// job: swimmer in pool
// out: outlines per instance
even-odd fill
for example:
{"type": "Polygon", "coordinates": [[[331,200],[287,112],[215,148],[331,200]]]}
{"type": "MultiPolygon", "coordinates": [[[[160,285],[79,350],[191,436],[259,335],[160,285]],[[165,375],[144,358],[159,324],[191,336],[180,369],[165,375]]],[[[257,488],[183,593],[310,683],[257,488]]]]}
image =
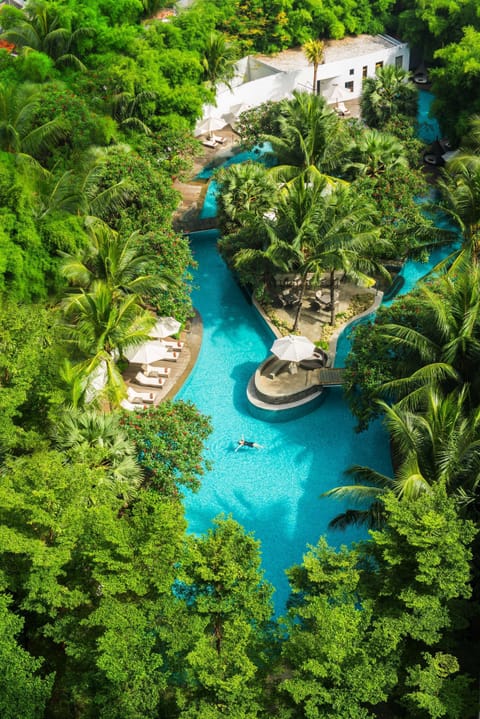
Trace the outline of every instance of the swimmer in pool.
{"type": "Polygon", "coordinates": [[[235,447],[235,452],[242,447],[246,447],[259,448],[257,449],[264,448],[259,444],[255,442],[247,441],[243,437],[238,440],[236,449],[235,447]]]}

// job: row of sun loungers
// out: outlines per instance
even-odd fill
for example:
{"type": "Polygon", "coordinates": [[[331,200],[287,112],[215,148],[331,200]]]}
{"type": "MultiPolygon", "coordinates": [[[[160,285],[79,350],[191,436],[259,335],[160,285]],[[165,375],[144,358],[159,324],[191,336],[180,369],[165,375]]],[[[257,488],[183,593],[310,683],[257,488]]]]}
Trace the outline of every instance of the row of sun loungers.
{"type": "MultiPolygon", "coordinates": [[[[159,389],[163,388],[171,372],[171,367],[161,366],[157,366],[153,364],[144,364],[141,371],[136,374],[134,381],[140,385],[151,388],[159,389]]],[[[154,405],[155,401],[158,397],[158,393],[153,391],[138,391],[129,386],[127,388],[127,398],[121,401],[121,405],[124,409],[132,411],[141,409],[145,409],[150,405],[154,405]]],[[[167,340],[163,339],[159,341],[165,346],[167,351],[163,360],[176,362],[185,343],[179,340],[167,340]]]]}

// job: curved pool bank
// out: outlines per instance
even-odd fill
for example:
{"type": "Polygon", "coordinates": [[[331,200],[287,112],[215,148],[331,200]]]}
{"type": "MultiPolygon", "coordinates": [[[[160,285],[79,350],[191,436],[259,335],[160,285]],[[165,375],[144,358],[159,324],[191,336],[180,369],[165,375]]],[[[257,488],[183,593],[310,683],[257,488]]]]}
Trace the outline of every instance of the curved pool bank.
{"type": "Polygon", "coordinates": [[[296,368],[294,375],[289,372],[289,363],[280,361],[274,356],[269,356],[255,371],[247,385],[246,392],[250,413],[254,416],[265,421],[287,421],[298,418],[307,412],[312,411],[319,406],[324,397],[324,388],[317,380],[315,371],[296,368]]]}

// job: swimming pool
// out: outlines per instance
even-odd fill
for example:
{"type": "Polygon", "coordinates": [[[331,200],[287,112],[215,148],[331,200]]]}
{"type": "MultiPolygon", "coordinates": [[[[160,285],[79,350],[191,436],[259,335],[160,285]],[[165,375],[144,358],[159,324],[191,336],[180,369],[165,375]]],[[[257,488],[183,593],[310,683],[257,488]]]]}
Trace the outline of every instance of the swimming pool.
{"type": "Polygon", "coordinates": [[[328,521],[347,507],[336,500],[319,498],[320,494],[344,481],[343,471],[354,463],[369,465],[382,472],[391,472],[387,435],[379,423],[375,423],[368,432],[358,435],[354,430],[355,422],[338,387],[329,389],[320,407],[295,420],[269,423],[250,415],[246,393],[247,382],[257,366],[268,355],[273,338],[269,329],[237,285],[216,249],[217,230],[191,234],[192,249],[198,264],[193,281],[193,301],[202,318],[204,331],[201,350],[193,372],[178,394],[177,399],[191,400],[204,413],[212,417],[213,432],[207,443],[206,457],[213,462],[213,469],[204,477],[199,493],[186,493],[185,506],[189,532],[202,533],[210,527],[214,517],[222,513],[230,515],[260,540],[265,576],[276,587],[275,604],[277,612],[283,612],[289,592],[284,570],[301,561],[308,544],[316,544],[321,535],[326,535],[330,544],[338,546],[366,536],[365,530],[331,531],[327,529],[328,521]],[[243,448],[235,452],[236,441],[242,436],[263,445],[264,449],[243,448]]]}
{"type": "MultiPolygon", "coordinates": [[[[277,613],[283,611],[290,591],[284,570],[301,561],[308,544],[316,544],[322,534],[332,546],[338,546],[366,537],[366,531],[352,528],[344,532],[328,530],[328,521],[347,507],[347,503],[318,497],[321,493],[344,482],[344,470],[355,463],[367,465],[389,475],[392,471],[388,438],[380,422],[373,423],[369,430],[360,434],[355,433],[355,422],[339,388],[328,388],[321,406],[301,417],[283,422],[266,422],[250,414],[246,393],[248,381],[255,369],[268,355],[274,337],[254,308],[248,302],[216,250],[217,230],[191,234],[191,243],[198,266],[193,282],[193,303],[202,316],[204,331],[202,346],[195,368],[176,398],[193,401],[202,412],[212,417],[213,429],[205,454],[213,463],[213,468],[203,479],[200,491],[196,494],[188,493],[184,499],[189,531],[200,534],[212,526],[212,519],[219,514],[231,515],[260,541],[265,575],[276,589],[274,600],[277,613]],[[235,453],[236,442],[242,436],[265,446],[260,450],[244,448],[235,453]]],[[[449,250],[441,249],[431,256],[429,263],[409,262],[404,266],[405,283],[399,295],[408,292],[449,250]]],[[[438,126],[428,115],[433,95],[421,90],[419,113],[420,133],[436,133],[438,126]]],[[[349,332],[343,332],[337,345],[336,366],[342,366],[350,347],[349,332]]],[[[211,181],[206,203],[212,218],[216,213],[215,184],[211,181]]],[[[229,159],[229,163],[259,158],[241,153],[229,159]]]]}
{"type": "Polygon", "coordinates": [[[433,94],[426,90],[420,90],[418,97],[417,133],[419,138],[426,143],[432,143],[441,137],[441,130],[437,119],[429,114],[432,102],[434,98],[433,94]]]}

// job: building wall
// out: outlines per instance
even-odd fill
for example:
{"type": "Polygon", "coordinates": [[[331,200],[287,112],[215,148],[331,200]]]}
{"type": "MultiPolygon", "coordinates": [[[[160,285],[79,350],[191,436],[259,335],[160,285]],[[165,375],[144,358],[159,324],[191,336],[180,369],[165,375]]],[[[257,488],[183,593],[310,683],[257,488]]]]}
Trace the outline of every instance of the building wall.
{"type": "MultiPolygon", "coordinates": [[[[381,49],[377,51],[353,58],[349,58],[332,63],[319,66],[317,76],[320,83],[320,92],[328,100],[335,87],[341,89],[344,95],[344,100],[360,98],[362,91],[363,77],[375,77],[377,65],[381,63],[385,66],[397,64],[405,70],[409,69],[410,56],[408,43],[399,43],[387,48],[381,49]]],[[[311,88],[313,70],[309,68],[310,76],[306,73],[302,74],[302,79],[309,80],[311,88]]]]}
{"type": "MultiPolygon", "coordinates": [[[[312,92],[313,67],[308,64],[302,53],[297,53],[297,64],[282,71],[281,66],[273,57],[271,61],[263,56],[260,60],[254,57],[243,58],[237,65],[238,71],[232,85],[232,91],[225,87],[219,87],[217,91],[216,106],[213,111],[210,105],[208,111],[209,115],[225,119],[225,123],[234,124],[238,108],[255,107],[269,100],[276,101],[290,97],[295,90],[312,92]]],[[[377,64],[390,65],[399,64],[405,70],[409,69],[410,55],[408,45],[383,35],[377,48],[374,43],[365,43],[366,51],[320,65],[317,72],[317,82],[321,93],[329,103],[358,99],[361,95],[363,76],[375,76],[377,64]]]]}

